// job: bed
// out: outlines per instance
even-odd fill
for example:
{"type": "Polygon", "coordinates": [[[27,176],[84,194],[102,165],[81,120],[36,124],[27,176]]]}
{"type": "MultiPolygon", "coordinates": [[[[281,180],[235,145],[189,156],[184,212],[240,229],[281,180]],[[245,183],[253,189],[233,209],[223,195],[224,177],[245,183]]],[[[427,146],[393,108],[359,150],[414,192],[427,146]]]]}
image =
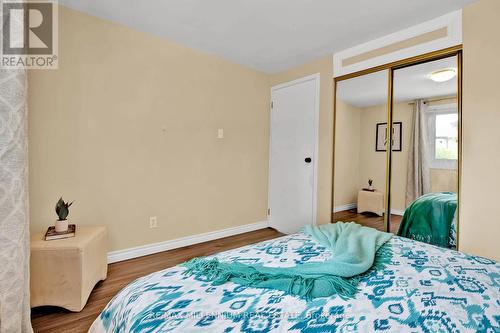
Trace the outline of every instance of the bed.
{"type": "MultiPolygon", "coordinates": [[[[215,287],[202,279],[184,275],[185,267],[177,266],[137,279],[117,294],[109,303],[90,328],[90,332],[252,332],[289,331],[300,332],[500,332],[500,265],[495,261],[395,236],[389,241],[393,251],[391,263],[382,271],[371,271],[364,276],[354,299],[343,299],[337,296],[326,298],[318,298],[308,301],[275,290],[247,288],[229,282],[215,287]]],[[[307,262],[328,260],[332,254],[309,236],[298,233],[213,255],[222,261],[238,261],[244,263],[262,263],[268,266],[292,266],[307,262]]]]}
{"type": "Polygon", "coordinates": [[[433,193],[428,193],[421,196],[415,200],[406,208],[397,235],[412,239],[447,248],[456,249],[457,223],[456,224],[457,201],[457,194],[452,192],[437,192],[433,193]]]}

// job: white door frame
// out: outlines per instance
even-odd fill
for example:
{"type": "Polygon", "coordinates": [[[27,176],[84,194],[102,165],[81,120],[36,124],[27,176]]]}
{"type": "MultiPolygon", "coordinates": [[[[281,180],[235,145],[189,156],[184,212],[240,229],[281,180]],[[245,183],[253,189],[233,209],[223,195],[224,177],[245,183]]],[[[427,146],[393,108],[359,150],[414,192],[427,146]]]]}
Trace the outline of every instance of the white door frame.
{"type": "MultiPolygon", "coordinates": [[[[309,81],[316,80],[316,85],[314,115],[314,149],[312,158],[313,168],[313,189],[312,200],[313,214],[312,219],[313,225],[317,225],[317,192],[318,170],[319,132],[319,123],[320,101],[320,73],[316,73],[301,78],[280,84],[271,87],[271,104],[273,100],[273,93],[277,90],[298,84],[309,81]]],[[[272,158],[272,153],[271,149],[272,145],[272,123],[273,111],[271,106],[270,113],[270,123],[269,146],[269,155],[268,178],[268,208],[271,208],[271,205],[269,193],[271,181],[271,173],[270,173],[272,158]]],[[[268,215],[268,225],[271,225],[272,214],[272,210],[270,215],[268,215]]]]}

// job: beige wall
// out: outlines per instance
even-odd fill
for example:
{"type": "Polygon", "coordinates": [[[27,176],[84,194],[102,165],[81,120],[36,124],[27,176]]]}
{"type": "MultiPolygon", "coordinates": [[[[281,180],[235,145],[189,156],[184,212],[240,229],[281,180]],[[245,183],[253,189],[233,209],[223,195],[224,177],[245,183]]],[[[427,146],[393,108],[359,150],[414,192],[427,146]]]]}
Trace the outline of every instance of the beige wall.
{"type": "Polygon", "coordinates": [[[463,251],[500,260],[500,216],[497,210],[500,199],[499,191],[500,185],[500,151],[498,147],[500,140],[500,96],[499,91],[500,69],[498,62],[500,55],[500,41],[498,35],[500,31],[500,0],[482,0],[464,8],[463,13],[463,35],[464,55],[463,80],[463,162],[461,190],[461,205],[459,239],[459,247],[463,251]]]}
{"type": "MultiPolygon", "coordinates": [[[[140,32],[61,7],[59,32],[60,69],[52,71],[31,71],[29,78],[30,211],[32,232],[42,231],[55,221],[54,206],[59,196],[75,201],[70,213],[70,220],[80,225],[100,224],[108,226],[110,251],[266,220],[270,89],[267,75],[208,55],[197,52],[140,32]],[[158,216],[158,229],[149,229],[149,216],[158,216]],[[225,128],[225,139],[216,138],[218,128],[225,128]]],[[[323,194],[322,204],[328,200],[323,194]]]]}
{"type": "Polygon", "coordinates": [[[359,183],[360,171],[361,167],[360,162],[360,150],[363,143],[361,136],[361,114],[362,110],[337,98],[336,103],[336,127],[335,150],[334,200],[334,209],[340,209],[340,206],[352,204],[357,202],[357,194],[360,188],[359,183]]]}
{"type": "MultiPolygon", "coordinates": [[[[357,108],[337,98],[336,140],[335,159],[335,195],[334,199],[335,207],[357,202],[357,190],[368,186],[368,179],[374,179],[373,187],[385,194],[386,174],[386,152],[375,152],[376,128],[377,123],[387,122],[387,109],[385,105],[363,108],[357,108]]],[[[403,127],[402,152],[393,153],[392,198],[392,208],[398,210],[405,210],[406,171],[411,123],[412,107],[407,103],[399,103],[394,106],[394,121],[402,121],[403,127]]]]}
{"type": "Polygon", "coordinates": [[[413,106],[407,102],[394,104],[393,112],[394,122],[402,122],[402,152],[392,152],[391,185],[391,196],[392,200],[391,205],[391,210],[398,210],[401,214],[406,208],[406,197],[407,175],[410,141],[411,134],[413,130],[413,106]]]}
{"type": "MultiPolygon", "coordinates": [[[[60,69],[56,71],[30,71],[30,195],[32,231],[41,231],[54,220],[53,205],[60,194],[76,201],[71,213],[72,221],[82,224],[104,223],[110,230],[112,250],[263,220],[267,204],[268,116],[269,86],[319,72],[321,77],[320,146],[318,188],[318,222],[326,222],[330,220],[331,182],[332,92],[332,66],[331,55],[287,71],[270,76],[107,22],[62,8],[60,12],[60,69]],[[148,229],[148,218],[151,214],[159,217],[159,229],[148,229]],[[215,139],[216,128],[225,127],[226,138],[220,141],[215,139]],[[117,188],[124,194],[117,197],[117,188]]],[[[500,260],[500,252],[497,239],[500,235],[500,220],[492,210],[498,201],[500,155],[494,147],[500,140],[497,84],[500,73],[496,61],[500,52],[500,43],[494,43],[491,32],[500,31],[500,1],[483,0],[463,8],[464,67],[463,126],[463,163],[461,193],[460,248],[464,251],[500,260]]]]}
{"type": "Polygon", "coordinates": [[[362,109],[361,116],[361,126],[360,167],[360,173],[358,177],[358,187],[366,187],[368,183],[368,179],[373,179],[373,186],[376,190],[385,194],[386,190],[386,152],[375,152],[376,128],[376,123],[387,122],[387,106],[381,105],[362,109]]]}
{"type": "Polygon", "coordinates": [[[458,193],[458,174],[457,170],[443,169],[431,169],[430,172],[431,192],[441,192],[445,191],[458,193]]]}
{"type": "MultiPolygon", "coordinates": [[[[386,192],[385,186],[386,182],[386,160],[387,156],[385,152],[375,152],[376,130],[376,124],[379,123],[387,122],[387,105],[380,105],[363,109],[362,116],[362,139],[361,158],[362,164],[360,176],[360,186],[366,186],[368,178],[374,179],[374,187],[384,193],[386,192]]],[[[391,207],[395,210],[404,211],[405,207],[406,179],[409,141],[412,118],[412,106],[405,102],[394,105],[393,116],[393,122],[402,122],[402,151],[393,153],[392,173],[391,180],[391,207]]]]}
{"type": "Polygon", "coordinates": [[[332,149],[332,145],[333,85],[333,68],[332,59],[331,55],[320,59],[286,71],[271,76],[270,81],[272,86],[316,73],[320,73],[320,102],[319,147],[318,174],[318,186],[317,193],[318,197],[317,210],[317,223],[329,223],[331,219],[331,209],[332,149]]]}

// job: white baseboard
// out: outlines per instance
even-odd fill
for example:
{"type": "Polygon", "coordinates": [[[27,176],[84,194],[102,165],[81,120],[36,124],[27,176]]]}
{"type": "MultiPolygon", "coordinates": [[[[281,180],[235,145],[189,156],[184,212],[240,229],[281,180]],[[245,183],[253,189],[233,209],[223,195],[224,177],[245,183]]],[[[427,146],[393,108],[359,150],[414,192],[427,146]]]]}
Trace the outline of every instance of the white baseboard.
{"type": "Polygon", "coordinates": [[[404,215],[404,211],[403,210],[399,210],[391,209],[391,213],[392,215],[396,215],[403,216],[404,215]]]}
{"type": "Polygon", "coordinates": [[[352,209],[357,208],[357,204],[355,203],[351,203],[349,204],[337,206],[334,207],[333,212],[334,213],[338,212],[352,209]]]}
{"type": "Polygon", "coordinates": [[[108,260],[108,263],[112,263],[126,260],[165,251],[187,246],[213,240],[261,229],[268,227],[268,220],[250,224],[230,228],[189,236],[179,238],[151,244],[120,250],[109,252],[107,256],[108,260]]]}

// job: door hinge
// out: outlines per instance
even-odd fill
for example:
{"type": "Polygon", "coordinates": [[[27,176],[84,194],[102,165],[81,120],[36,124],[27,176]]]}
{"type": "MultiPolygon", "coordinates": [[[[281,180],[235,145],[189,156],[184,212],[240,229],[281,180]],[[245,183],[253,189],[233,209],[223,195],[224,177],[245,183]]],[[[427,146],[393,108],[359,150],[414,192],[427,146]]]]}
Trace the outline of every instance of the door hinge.
{"type": "Polygon", "coordinates": [[[267,210],[267,214],[269,217],[271,213],[271,209],[269,207],[267,210]]]}
{"type": "Polygon", "coordinates": [[[270,104],[271,109],[275,108],[274,107],[274,103],[272,100],[270,104]]]}

